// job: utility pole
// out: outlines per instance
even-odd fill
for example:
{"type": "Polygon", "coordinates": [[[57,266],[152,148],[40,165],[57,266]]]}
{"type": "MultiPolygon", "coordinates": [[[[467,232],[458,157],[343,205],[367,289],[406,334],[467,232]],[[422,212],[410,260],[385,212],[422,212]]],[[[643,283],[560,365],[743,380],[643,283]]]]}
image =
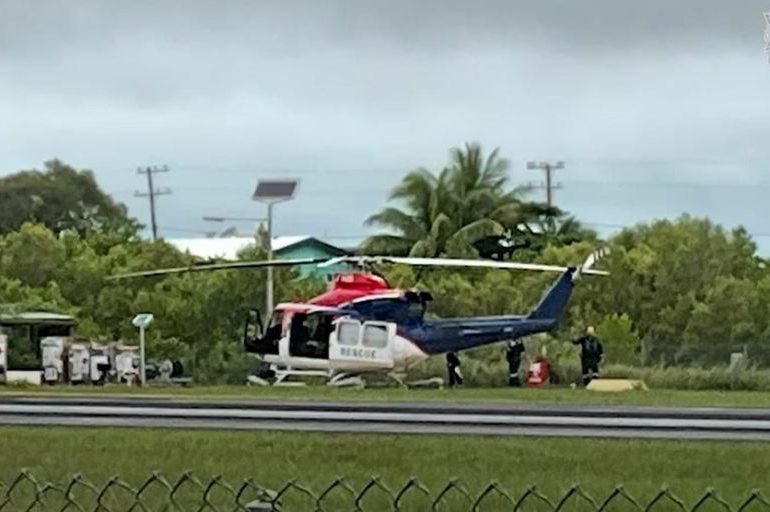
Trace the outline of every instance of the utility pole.
{"type": "Polygon", "coordinates": [[[157,240],[157,227],[155,205],[155,197],[161,195],[167,195],[171,194],[171,190],[167,187],[156,189],[153,182],[153,175],[157,173],[168,172],[169,170],[167,166],[158,167],[158,166],[139,168],[137,170],[137,174],[146,174],[148,190],[146,193],[135,191],[135,197],[148,197],[150,203],[151,225],[152,229],[153,241],[157,240]]]}
{"type": "Polygon", "coordinates": [[[527,169],[534,169],[543,170],[545,174],[545,182],[546,183],[534,188],[544,188],[546,191],[547,206],[553,206],[553,190],[562,188],[560,183],[553,184],[553,171],[565,168],[564,167],[564,162],[560,161],[554,163],[542,161],[540,162],[535,162],[531,161],[527,163],[527,169]]]}

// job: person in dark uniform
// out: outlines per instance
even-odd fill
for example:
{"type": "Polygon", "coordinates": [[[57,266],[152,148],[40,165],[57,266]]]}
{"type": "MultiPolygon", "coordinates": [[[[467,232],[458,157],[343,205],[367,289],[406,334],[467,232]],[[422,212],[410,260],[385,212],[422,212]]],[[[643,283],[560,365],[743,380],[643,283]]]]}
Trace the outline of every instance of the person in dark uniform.
{"type": "Polygon", "coordinates": [[[506,352],[506,357],[508,364],[509,372],[509,376],[508,380],[509,386],[519,387],[520,385],[519,372],[522,356],[525,350],[524,345],[520,340],[516,340],[509,342],[506,352]]]}
{"type": "Polygon", "coordinates": [[[601,343],[596,335],[593,327],[588,327],[584,336],[574,341],[573,344],[580,345],[581,349],[580,359],[583,383],[584,386],[588,385],[593,379],[598,377],[599,369],[599,364],[602,360],[603,356],[603,348],[601,343]]]}
{"type": "Polygon", "coordinates": [[[451,387],[458,386],[463,384],[463,378],[461,373],[459,369],[460,363],[458,356],[453,352],[449,352],[446,357],[449,381],[449,386],[451,387]]]}

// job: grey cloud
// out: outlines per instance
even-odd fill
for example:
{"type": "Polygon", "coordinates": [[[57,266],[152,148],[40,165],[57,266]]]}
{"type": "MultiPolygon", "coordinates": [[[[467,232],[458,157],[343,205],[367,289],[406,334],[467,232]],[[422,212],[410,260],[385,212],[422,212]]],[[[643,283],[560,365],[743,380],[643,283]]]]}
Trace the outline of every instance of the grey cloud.
{"type": "MultiPolygon", "coordinates": [[[[362,1],[358,0],[202,1],[0,0],[0,118],[12,121],[0,124],[0,170],[31,166],[56,154],[78,165],[115,170],[100,177],[120,188],[118,170],[149,162],[203,163],[225,169],[247,165],[269,168],[384,168],[400,171],[413,165],[441,165],[448,147],[470,139],[501,148],[511,158],[621,159],[756,158],[766,148],[766,116],[770,109],[770,70],[762,53],[763,10],[770,9],[768,0],[528,0],[362,1]]],[[[588,165],[581,173],[599,173],[588,165]]]]}
{"type": "Polygon", "coordinates": [[[415,52],[454,51],[493,44],[536,45],[550,43],[574,50],[585,47],[604,52],[653,45],[675,50],[681,43],[704,49],[718,42],[746,46],[761,44],[762,11],[769,8],[763,0],[742,0],[738,3],[721,0],[647,0],[643,2],[627,0],[556,0],[534,1],[489,0],[477,2],[462,0],[435,0],[425,1],[289,0],[285,2],[218,1],[192,0],[181,2],[140,0],[129,2],[93,2],[84,0],[23,2],[4,0],[0,3],[3,15],[0,19],[0,47],[8,56],[19,51],[27,56],[55,54],[73,48],[113,47],[142,34],[158,44],[205,46],[213,41],[237,51],[247,50],[262,54],[284,55],[299,52],[323,51],[326,46],[358,47],[362,50],[392,47],[409,49],[415,52]]]}
{"type": "MultiPolygon", "coordinates": [[[[381,81],[385,74],[417,75],[435,62],[459,68],[454,80],[463,80],[462,61],[492,56],[501,66],[523,53],[601,62],[605,55],[626,52],[632,60],[640,50],[646,54],[699,53],[737,47],[760,54],[763,0],[742,0],[739,8],[724,0],[667,1],[561,0],[514,2],[508,0],[378,1],[374,2],[351,0],[265,2],[188,0],[183,2],[137,0],[131,2],[51,1],[24,2],[0,0],[0,72],[26,87],[56,88],[73,95],[91,83],[91,92],[129,90],[151,105],[196,91],[202,94],[238,89],[240,84],[259,92],[276,84],[286,92],[321,74],[334,75],[342,82],[353,67],[381,81]]],[[[365,84],[376,92],[377,83],[365,84]]]]}

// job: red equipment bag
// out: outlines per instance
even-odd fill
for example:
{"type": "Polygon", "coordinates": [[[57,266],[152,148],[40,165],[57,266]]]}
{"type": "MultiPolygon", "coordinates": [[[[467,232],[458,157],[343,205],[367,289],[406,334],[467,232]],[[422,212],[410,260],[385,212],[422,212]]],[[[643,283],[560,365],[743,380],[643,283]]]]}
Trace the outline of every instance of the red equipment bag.
{"type": "Polygon", "coordinates": [[[536,387],[548,382],[550,365],[547,359],[542,356],[537,356],[537,358],[530,364],[527,375],[527,387],[536,387]]]}

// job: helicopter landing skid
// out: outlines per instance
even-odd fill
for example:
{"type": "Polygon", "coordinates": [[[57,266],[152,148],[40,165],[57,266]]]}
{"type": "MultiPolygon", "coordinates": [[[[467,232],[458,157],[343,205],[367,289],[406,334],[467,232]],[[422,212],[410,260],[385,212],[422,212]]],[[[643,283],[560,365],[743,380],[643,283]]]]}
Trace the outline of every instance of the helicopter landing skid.
{"type": "Polygon", "coordinates": [[[320,370],[275,370],[275,381],[273,382],[273,386],[307,386],[306,382],[289,381],[289,377],[323,377],[328,378],[328,372],[320,370]]]}
{"type": "Polygon", "coordinates": [[[436,377],[412,381],[405,381],[406,374],[404,373],[392,372],[387,375],[399,385],[399,387],[410,388],[434,387],[441,389],[444,385],[444,381],[441,377],[436,377]]]}
{"type": "MultiPolygon", "coordinates": [[[[307,377],[321,377],[327,379],[327,386],[336,387],[353,387],[362,388],[366,387],[366,382],[362,376],[358,374],[345,372],[333,373],[323,370],[300,370],[271,368],[271,375],[249,375],[246,385],[263,386],[303,387],[309,384],[301,380],[289,380],[293,377],[301,379],[307,377]]],[[[405,381],[406,374],[401,372],[391,372],[386,375],[399,386],[406,389],[431,387],[442,389],[445,381],[440,377],[411,381],[405,381]]]]}
{"type": "Polygon", "coordinates": [[[432,378],[419,380],[407,382],[405,385],[409,388],[428,387],[434,387],[440,389],[444,388],[444,379],[440,377],[434,377],[432,378]]]}
{"type": "Polygon", "coordinates": [[[335,387],[356,387],[361,388],[365,387],[365,382],[363,378],[359,376],[354,374],[344,373],[339,373],[332,376],[327,384],[327,385],[335,387]]]}
{"type": "Polygon", "coordinates": [[[275,386],[292,387],[303,387],[309,384],[301,380],[289,380],[295,378],[301,379],[309,377],[321,377],[328,380],[327,385],[337,387],[364,387],[365,383],[363,379],[358,375],[346,373],[339,373],[333,374],[325,370],[308,370],[280,369],[273,367],[271,370],[270,380],[264,376],[253,375],[248,377],[247,381],[247,385],[275,386]]]}

